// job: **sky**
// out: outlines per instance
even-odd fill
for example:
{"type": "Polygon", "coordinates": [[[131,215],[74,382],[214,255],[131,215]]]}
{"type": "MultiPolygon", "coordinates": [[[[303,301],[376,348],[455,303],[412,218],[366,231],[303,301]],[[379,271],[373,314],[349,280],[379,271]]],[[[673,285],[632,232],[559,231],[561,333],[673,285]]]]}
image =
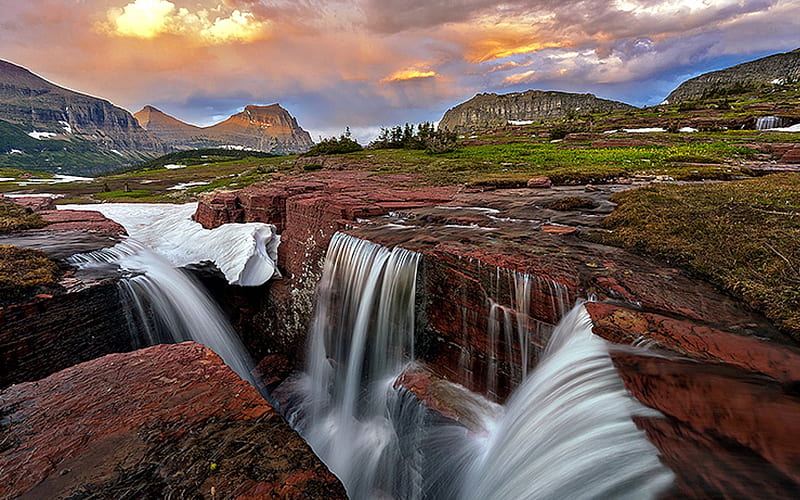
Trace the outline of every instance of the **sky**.
{"type": "Polygon", "coordinates": [[[447,109],[481,92],[507,93],[532,89],[586,92],[640,106],[657,104],[682,81],[700,73],[800,47],[800,0],[509,0],[502,2],[477,0],[0,0],[0,58],[21,65],[57,84],[109,100],[135,113],[147,103],[187,122],[203,126],[213,124],[251,104],[282,103],[315,138],[341,133],[348,125],[360,141],[367,141],[382,127],[407,122],[437,121],[447,109]]]}

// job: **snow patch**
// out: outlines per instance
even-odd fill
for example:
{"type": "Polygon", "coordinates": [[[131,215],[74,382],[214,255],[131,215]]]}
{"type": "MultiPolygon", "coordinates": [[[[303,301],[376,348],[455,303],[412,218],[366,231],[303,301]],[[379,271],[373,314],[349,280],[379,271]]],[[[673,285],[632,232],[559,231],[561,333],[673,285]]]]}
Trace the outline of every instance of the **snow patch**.
{"type": "Polygon", "coordinates": [[[629,133],[648,133],[665,132],[667,131],[663,128],[659,128],[654,127],[650,128],[641,128],[627,129],[623,129],[624,132],[629,133]]]}
{"type": "Polygon", "coordinates": [[[169,165],[164,165],[164,167],[163,168],[172,170],[175,169],[182,169],[187,167],[186,165],[180,164],[167,164],[169,165]]]}
{"type": "Polygon", "coordinates": [[[689,133],[698,132],[698,129],[691,127],[681,127],[678,131],[682,133],[689,133]]]}
{"type": "Polygon", "coordinates": [[[37,140],[49,139],[57,136],[58,134],[50,132],[41,132],[37,131],[33,131],[28,133],[29,136],[37,140]]]}
{"type": "Polygon", "coordinates": [[[191,218],[197,207],[197,203],[179,204],[106,203],[97,205],[62,205],[57,208],[68,210],[94,210],[121,224],[132,238],[146,245],[178,267],[210,261],[214,263],[224,274],[229,283],[244,286],[257,286],[280,274],[275,265],[280,236],[274,233],[274,226],[262,223],[226,224],[212,230],[205,229],[191,218]]]}
{"type": "Polygon", "coordinates": [[[783,127],[767,129],[770,131],[791,132],[800,132],[800,123],[787,127],[783,127]]]}
{"type": "Polygon", "coordinates": [[[32,178],[23,180],[18,182],[18,185],[22,186],[35,185],[39,185],[43,184],[47,185],[67,183],[86,182],[90,182],[94,180],[93,178],[57,174],[50,178],[32,178]]]}
{"type": "Polygon", "coordinates": [[[518,126],[531,125],[536,122],[532,120],[508,120],[508,124],[518,126]]]}
{"type": "Polygon", "coordinates": [[[59,125],[60,123],[65,132],[69,134],[72,134],[73,132],[71,125],[66,121],[59,121],[59,125]]]}
{"type": "Polygon", "coordinates": [[[24,151],[19,149],[12,149],[6,154],[12,154],[10,155],[16,154],[20,154],[18,155],[24,154],[24,151]]]}
{"type": "Polygon", "coordinates": [[[195,182],[181,183],[166,189],[171,190],[184,190],[192,187],[203,186],[210,184],[210,182],[206,181],[197,181],[195,182]]]}

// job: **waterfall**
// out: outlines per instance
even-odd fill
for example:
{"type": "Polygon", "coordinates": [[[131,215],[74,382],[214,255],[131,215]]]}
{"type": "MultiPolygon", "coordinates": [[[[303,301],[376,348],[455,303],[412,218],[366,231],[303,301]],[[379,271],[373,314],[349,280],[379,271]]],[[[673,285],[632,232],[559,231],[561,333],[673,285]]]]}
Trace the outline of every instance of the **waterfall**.
{"type": "Polygon", "coordinates": [[[308,370],[310,386],[309,404],[298,426],[314,450],[343,482],[352,498],[370,498],[378,491],[391,491],[399,459],[397,438],[388,411],[392,383],[413,356],[414,308],[418,254],[398,248],[390,250],[376,244],[339,233],[332,239],[326,259],[312,328],[308,370]]]}
{"type": "MultiPolygon", "coordinates": [[[[580,304],[562,319],[538,362],[502,409],[484,400],[473,407],[482,428],[469,429],[426,409],[411,392],[394,384],[401,373],[413,370],[415,289],[418,254],[398,248],[390,249],[339,233],[331,241],[324,268],[310,337],[308,370],[300,382],[300,397],[283,410],[327,466],[342,480],[351,498],[444,499],[489,499],[618,497],[653,498],[671,483],[673,475],[658,462],[657,451],[630,419],[634,414],[649,414],[625,390],[611,362],[605,341],[592,335],[587,311],[580,304]]],[[[460,387],[447,392],[452,397],[476,401],[483,398],[460,387]]],[[[514,285],[519,298],[530,292],[530,284],[520,277],[514,285]]],[[[514,307],[526,308],[517,298],[514,307]]]]}
{"type": "Polygon", "coordinates": [[[591,334],[591,320],[580,303],[563,318],[555,330],[540,363],[507,402],[505,414],[496,422],[484,448],[470,467],[463,483],[462,499],[501,499],[654,498],[672,482],[672,473],[659,462],[657,451],[631,420],[631,416],[653,414],[628,395],[611,361],[606,341],[591,334]]]}
{"type": "Polygon", "coordinates": [[[193,278],[176,268],[171,263],[134,240],[129,239],[111,248],[73,256],[68,261],[85,269],[115,265],[126,271],[119,285],[129,329],[135,346],[143,347],[160,343],[174,343],[192,340],[207,346],[220,356],[227,365],[246,381],[254,382],[250,372],[254,365],[242,343],[220,309],[193,278]]]}
{"type": "Polygon", "coordinates": [[[781,127],[785,125],[786,121],[784,118],[775,116],[766,116],[762,117],[758,117],[756,120],[756,130],[767,130],[781,127]]]}

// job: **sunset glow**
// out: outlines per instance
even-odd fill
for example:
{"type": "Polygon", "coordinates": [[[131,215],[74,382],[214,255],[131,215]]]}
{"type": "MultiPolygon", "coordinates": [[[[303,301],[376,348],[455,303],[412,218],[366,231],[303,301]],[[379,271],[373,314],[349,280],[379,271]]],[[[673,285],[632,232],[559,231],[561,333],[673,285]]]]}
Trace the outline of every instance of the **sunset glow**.
{"type": "Polygon", "coordinates": [[[638,105],[657,103],[685,77],[729,64],[800,46],[800,0],[765,0],[757,3],[728,0],[632,0],[567,2],[458,0],[449,3],[420,0],[143,0],[33,0],[25,2],[0,0],[0,56],[62,85],[105,98],[134,111],[149,103],[191,123],[208,124],[249,104],[283,103],[314,136],[337,133],[347,125],[361,135],[398,122],[437,120],[444,110],[480,92],[512,92],[533,88],[588,92],[638,105]]]}

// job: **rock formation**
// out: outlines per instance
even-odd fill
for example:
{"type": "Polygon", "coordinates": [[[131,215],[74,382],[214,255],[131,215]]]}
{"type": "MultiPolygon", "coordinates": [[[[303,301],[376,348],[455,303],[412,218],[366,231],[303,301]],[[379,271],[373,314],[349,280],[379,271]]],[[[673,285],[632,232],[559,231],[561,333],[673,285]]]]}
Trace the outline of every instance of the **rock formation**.
{"type": "Polygon", "coordinates": [[[297,120],[278,104],[266,106],[248,105],[243,111],[232,116],[226,120],[212,126],[202,128],[187,124],[151,106],[146,106],[134,115],[143,128],[155,135],[171,147],[177,149],[189,149],[224,146],[239,147],[280,154],[305,152],[313,143],[309,134],[298,125],[297,120]]]}
{"type": "Polygon", "coordinates": [[[166,150],[161,142],[142,128],[129,112],[104,100],[62,88],[45,80],[22,67],[0,60],[0,120],[26,135],[27,144],[10,144],[0,150],[1,157],[11,149],[18,149],[25,154],[34,155],[41,149],[57,151],[66,149],[75,156],[67,164],[81,164],[81,157],[100,154],[107,156],[106,163],[110,166],[122,165],[149,155],[163,154],[166,150]],[[37,151],[32,150],[31,144],[37,146],[37,151]]]}
{"type": "Polygon", "coordinates": [[[534,121],[561,119],[571,114],[582,114],[600,112],[635,110],[633,106],[615,101],[598,98],[591,94],[581,94],[552,91],[529,90],[524,92],[499,95],[491,93],[478,94],[471,99],[448,110],[440,122],[439,127],[458,132],[474,129],[488,128],[507,125],[511,121],[534,121]]]}
{"type": "Polygon", "coordinates": [[[0,487],[1,498],[16,498],[22,495],[32,498],[118,497],[123,494],[144,498],[347,498],[343,487],[285,420],[247,383],[242,380],[210,350],[194,342],[175,345],[161,345],[125,354],[114,354],[67,369],[37,382],[18,384],[0,393],[0,470],[4,471],[0,487]]]}
{"type": "Polygon", "coordinates": [[[665,102],[670,104],[699,99],[713,95],[723,95],[727,93],[733,93],[755,87],[793,82],[800,80],[800,48],[790,52],[776,54],[717,71],[709,72],[688,80],[684,82],[668,95],[665,102]]]}

